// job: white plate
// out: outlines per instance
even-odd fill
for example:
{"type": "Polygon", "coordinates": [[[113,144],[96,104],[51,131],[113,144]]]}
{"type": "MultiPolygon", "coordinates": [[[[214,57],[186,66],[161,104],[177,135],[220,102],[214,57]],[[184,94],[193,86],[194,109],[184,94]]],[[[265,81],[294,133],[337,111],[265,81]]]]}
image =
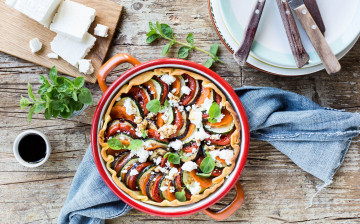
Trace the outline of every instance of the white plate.
{"type": "MultiPolygon", "coordinates": [[[[310,67],[301,68],[301,69],[296,68],[292,69],[284,68],[273,66],[257,59],[251,55],[250,55],[247,61],[249,65],[259,70],[276,75],[292,76],[296,76],[310,74],[324,69],[324,66],[321,64],[310,67]]],[[[209,0],[209,7],[210,15],[214,23],[214,26],[223,42],[228,49],[233,52],[234,50],[238,48],[239,44],[233,39],[229,32],[226,28],[224,21],[222,19],[219,4],[219,0],[209,0]]],[[[359,36],[357,36],[353,42],[347,47],[342,51],[335,56],[340,59],[354,46],[359,36]]]]}
{"type": "MultiPolygon", "coordinates": [[[[264,11],[262,15],[252,48],[251,55],[256,58],[264,62],[278,67],[289,68],[296,68],[296,66],[281,18],[276,1],[274,0],[268,0],[265,5],[264,11]]],[[[349,46],[358,36],[360,32],[360,0],[317,0],[318,5],[326,28],[325,38],[335,55],[339,54],[349,46]]],[[[252,12],[254,5],[257,0],[219,0],[219,6],[222,18],[228,31],[238,46],[242,39],[244,31],[252,12]]],[[[303,44],[310,57],[309,63],[303,67],[309,67],[321,64],[321,61],[297,18],[295,17],[303,44]]]]}

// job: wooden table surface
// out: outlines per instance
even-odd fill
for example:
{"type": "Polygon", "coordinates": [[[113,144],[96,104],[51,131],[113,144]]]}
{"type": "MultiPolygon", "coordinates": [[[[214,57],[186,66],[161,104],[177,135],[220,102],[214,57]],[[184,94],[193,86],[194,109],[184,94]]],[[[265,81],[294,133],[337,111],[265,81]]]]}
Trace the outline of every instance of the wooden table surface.
{"type": "MultiPolygon", "coordinates": [[[[90,142],[90,133],[92,117],[97,103],[102,95],[100,88],[95,84],[86,84],[93,94],[95,104],[78,117],[68,120],[59,119],[45,120],[43,114],[35,115],[30,125],[26,122],[27,110],[20,110],[19,105],[20,95],[27,95],[27,83],[30,82],[36,89],[39,87],[38,78],[40,74],[48,74],[49,70],[45,68],[0,52],[0,132],[2,137],[0,141],[0,223],[56,223],[59,212],[66,199],[73,177],[90,142]],[[16,161],[12,151],[12,145],[16,135],[27,129],[35,129],[47,134],[53,150],[48,162],[38,168],[29,169],[22,166],[16,161]]],[[[160,41],[150,45],[145,42],[145,35],[148,30],[148,22],[158,20],[172,26],[178,40],[184,40],[189,32],[194,32],[196,45],[208,49],[214,41],[220,44],[221,58],[227,65],[218,64],[212,68],[234,87],[247,85],[276,87],[301,94],[323,106],[354,112],[360,112],[359,84],[360,80],[360,42],[340,61],[343,67],[342,73],[330,76],[324,71],[301,77],[282,77],[265,74],[247,66],[241,68],[234,62],[230,53],[220,41],[211,23],[206,0],[150,0],[144,1],[122,0],[114,2],[124,5],[124,13],[119,24],[108,58],[118,53],[129,53],[141,62],[161,58],[161,50],[166,41],[160,41]]],[[[342,166],[334,178],[334,182],[316,197],[312,208],[305,210],[311,197],[322,182],[314,177],[301,170],[284,155],[267,143],[252,140],[247,163],[240,180],[243,185],[246,198],[242,208],[221,223],[298,223],[360,223],[360,143],[352,143],[342,166]]],[[[191,221],[201,223],[216,222],[203,213],[180,218],[166,218],[151,216],[133,209],[125,216],[106,221],[106,223],[187,223],[191,221]]],[[[124,65],[117,68],[108,79],[108,84],[132,66],[124,65]]],[[[219,209],[228,204],[235,195],[232,191],[212,208],[219,209]]],[[[199,52],[192,52],[189,60],[204,64],[207,57],[199,52]]],[[[170,50],[168,57],[176,57],[179,45],[170,50]]]]}

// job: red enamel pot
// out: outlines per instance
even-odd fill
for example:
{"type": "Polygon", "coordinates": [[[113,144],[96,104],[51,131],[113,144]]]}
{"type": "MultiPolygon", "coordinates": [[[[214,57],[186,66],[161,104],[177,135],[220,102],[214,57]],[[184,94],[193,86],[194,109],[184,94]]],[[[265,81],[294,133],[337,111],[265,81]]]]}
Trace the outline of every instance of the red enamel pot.
{"type": "Polygon", "coordinates": [[[226,81],[213,71],[199,64],[185,60],[175,59],[161,59],[150,61],[146,63],[141,63],[131,56],[126,54],[118,54],[112,58],[102,66],[98,74],[98,82],[104,94],[97,106],[92,123],[91,138],[92,151],[95,162],[100,174],[107,185],[120,199],[137,210],[153,215],[165,217],[176,217],[190,215],[202,211],[211,217],[217,220],[222,220],[228,217],[240,208],[244,200],[244,193],[239,181],[238,181],[245,165],[248,153],[250,136],[248,122],[246,114],[241,102],[232,87],[226,81]],[[145,203],[134,199],[120,189],[113,181],[110,174],[106,168],[105,163],[100,154],[101,147],[98,142],[98,134],[102,126],[102,120],[111,101],[122,86],[138,75],[150,70],[167,67],[168,68],[179,68],[194,72],[203,76],[215,83],[224,93],[236,112],[241,122],[241,150],[234,170],[225,181],[223,185],[215,192],[199,202],[184,206],[172,207],[163,207],[151,205],[145,203]],[[116,67],[123,63],[131,63],[134,67],[126,72],[112,83],[110,87],[107,86],[105,80],[108,74],[116,67]],[[217,212],[212,211],[209,207],[213,205],[224,197],[232,188],[236,188],[236,195],[232,202],[223,209],[217,212]]]}

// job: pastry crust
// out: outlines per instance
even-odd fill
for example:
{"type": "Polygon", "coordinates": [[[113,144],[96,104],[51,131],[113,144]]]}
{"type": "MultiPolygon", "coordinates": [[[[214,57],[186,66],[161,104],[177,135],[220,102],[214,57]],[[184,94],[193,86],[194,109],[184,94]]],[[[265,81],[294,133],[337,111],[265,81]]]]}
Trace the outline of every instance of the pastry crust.
{"type": "Polygon", "coordinates": [[[101,130],[98,135],[99,144],[102,146],[101,153],[102,157],[106,162],[106,167],[111,174],[113,180],[119,188],[125,192],[133,198],[149,204],[160,206],[179,206],[191,204],[199,201],[205,198],[218,189],[224,183],[226,176],[230,174],[233,170],[240,152],[240,141],[241,127],[240,120],[231,105],[226,99],[226,98],[216,85],[204,77],[189,71],[181,69],[165,68],[160,68],[153,71],[149,71],[141,74],[134,78],[127,84],[122,87],[117,95],[112,100],[103,120],[104,122],[101,130]],[[200,194],[191,196],[191,200],[183,202],[177,200],[171,201],[165,200],[160,203],[156,202],[141,194],[140,191],[133,191],[126,187],[126,185],[118,179],[115,171],[111,168],[111,164],[114,160],[113,156],[107,154],[108,146],[105,142],[104,134],[108,124],[111,120],[110,113],[113,106],[118,98],[124,93],[126,93],[134,86],[142,84],[150,80],[155,75],[162,75],[167,74],[174,76],[185,74],[185,73],[198,80],[203,80],[202,85],[213,89],[216,93],[220,95],[222,99],[222,103],[232,116],[235,122],[236,129],[231,136],[231,145],[234,151],[234,155],[231,160],[231,166],[223,169],[222,175],[212,179],[213,185],[200,194]]]}

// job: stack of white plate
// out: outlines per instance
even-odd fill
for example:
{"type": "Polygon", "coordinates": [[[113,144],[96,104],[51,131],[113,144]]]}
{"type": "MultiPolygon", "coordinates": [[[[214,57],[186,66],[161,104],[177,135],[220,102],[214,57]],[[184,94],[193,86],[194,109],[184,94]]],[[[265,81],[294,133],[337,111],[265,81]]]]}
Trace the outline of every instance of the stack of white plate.
{"type": "MultiPolygon", "coordinates": [[[[302,68],[297,68],[291,50],[276,2],[275,0],[267,0],[263,13],[247,63],[251,66],[259,70],[269,73],[279,75],[293,76],[309,74],[324,69],[323,65],[301,25],[297,19],[296,20],[303,44],[310,57],[309,63],[302,68]]],[[[318,5],[326,28],[325,38],[337,58],[340,59],[354,46],[360,35],[360,0],[317,0],[318,5]]],[[[243,36],[244,30],[251,15],[254,5],[257,0],[208,0],[210,14],[215,28],[221,39],[227,48],[232,52],[238,48],[243,36]]]]}

